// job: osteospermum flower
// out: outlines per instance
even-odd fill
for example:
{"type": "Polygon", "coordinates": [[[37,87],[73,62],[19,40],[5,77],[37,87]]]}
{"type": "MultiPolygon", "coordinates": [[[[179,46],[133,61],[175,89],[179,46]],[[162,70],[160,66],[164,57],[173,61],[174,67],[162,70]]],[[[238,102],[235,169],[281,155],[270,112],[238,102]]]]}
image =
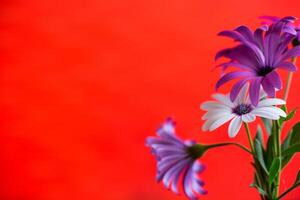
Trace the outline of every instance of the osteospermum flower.
{"type": "MultiPolygon", "coordinates": [[[[241,90],[236,99],[232,102],[229,95],[217,94],[211,95],[216,101],[211,101],[205,102],[201,105],[201,109],[208,111],[203,115],[202,119],[206,121],[202,127],[202,131],[212,131],[226,123],[226,122],[231,121],[229,125],[228,130],[229,137],[235,137],[239,131],[243,122],[248,123],[253,122],[256,118],[256,116],[274,120],[278,120],[281,116],[286,118],[286,113],[275,105],[284,105],[285,104],[284,100],[276,98],[268,98],[262,99],[258,102],[257,106],[253,106],[249,100],[247,92],[248,88],[248,84],[246,84],[241,90]]],[[[263,93],[260,94],[263,95],[263,93]]]]}
{"type": "Polygon", "coordinates": [[[234,101],[241,88],[248,82],[250,82],[249,93],[252,104],[256,106],[258,104],[260,88],[262,87],[269,97],[275,97],[275,91],[282,88],[281,80],[276,70],[281,69],[291,71],[296,71],[296,66],[288,59],[300,55],[300,46],[288,49],[288,46],[292,40],[296,37],[292,30],[289,31],[285,28],[287,24],[294,22],[295,18],[293,17],[286,17],[268,26],[263,26],[257,29],[253,33],[247,26],[241,26],[232,31],[223,31],[218,34],[220,35],[229,37],[240,43],[237,46],[219,51],[216,56],[216,60],[221,57],[229,58],[230,61],[219,65],[226,69],[229,66],[238,68],[238,70],[229,72],[221,77],[216,84],[216,89],[217,89],[224,84],[234,79],[240,78],[239,79],[232,88],[230,94],[230,99],[234,101]]]}
{"type": "Polygon", "coordinates": [[[157,132],[157,137],[148,137],[146,140],[146,145],[151,147],[153,153],[157,159],[157,180],[158,182],[162,181],[165,187],[172,190],[174,193],[178,194],[179,190],[178,186],[181,182],[179,183],[181,177],[182,179],[182,184],[183,190],[186,196],[191,200],[198,200],[197,196],[201,194],[203,195],[207,193],[203,188],[204,182],[198,177],[198,173],[200,173],[204,170],[204,166],[197,160],[203,153],[195,142],[190,140],[184,141],[177,137],[175,131],[175,127],[174,123],[171,119],[167,119],[165,123],[161,126],[157,132]]]}
{"type": "MultiPolygon", "coordinates": [[[[293,34],[297,34],[297,36],[292,42],[294,46],[300,45],[300,24],[298,20],[298,24],[291,23],[287,23],[285,27],[283,28],[283,32],[287,32],[293,34]]],[[[273,22],[277,22],[281,20],[281,18],[276,16],[269,16],[265,15],[267,16],[261,16],[260,19],[267,20],[268,20],[268,22],[264,21],[263,24],[270,24],[270,22],[275,23],[273,22]]]]}

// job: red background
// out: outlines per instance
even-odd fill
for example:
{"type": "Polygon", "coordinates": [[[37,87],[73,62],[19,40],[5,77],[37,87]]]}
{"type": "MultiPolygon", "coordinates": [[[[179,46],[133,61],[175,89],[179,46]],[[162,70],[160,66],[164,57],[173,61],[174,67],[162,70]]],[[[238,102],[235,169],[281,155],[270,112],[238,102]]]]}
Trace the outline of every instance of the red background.
{"type": "MultiPolygon", "coordinates": [[[[100,200],[149,200],[186,199],[174,195],[155,182],[155,161],[144,144],[144,139],[150,135],[154,135],[159,124],[168,116],[174,116],[178,124],[179,135],[185,138],[194,138],[203,142],[234,141],[246,144],[246,137],[243,131],[234,139],[227,139],[226,126],[212,133],[203,133],[200,128],[203,123],[200,119],[203,112],[199,110],[200,103],[209,99],[218,76],[218,71],[212,72],[214,54],[220,49],[232,44],[229,40],[217,37],[217,32],[243,24],[253,27],[259,24],[257,17],[264,14],[284,16],[289,15],[300,16],[300,4],[298,0],[287,1],[263,0],[244,1],[236,0],[190,0],[186,1],[180,0],[71,0],[1,0],[0,5],[0,123],[0,199],[7,200],[100,200]]],[[[252,169],[250,165],[251,158],[236,147],[227,147],[207,153],[202,160],[207,166],[207,170],[202,176],[205,181],[209,194],[201,199],[226,200],[238,199],[247,200],[259,199],[256,190],[248,188],[252,178],[252,169]]],[[[289,187],[293,181],[300,164],[299,155],[284,172],[282,189],[289,187]]],[[[288,103],[290,108],[299,106],[300,72],[295,75],[288,103]]],[[[284,199],[288,200],[300,200],[299,188],[284,199]]],[[[294,121],[300,119],[299,112],[294,121]]],[[[228,87],[221,90],[228,91],[228,87]]],[[[292,122],[286,128],[291,127],[292,122]]]]}

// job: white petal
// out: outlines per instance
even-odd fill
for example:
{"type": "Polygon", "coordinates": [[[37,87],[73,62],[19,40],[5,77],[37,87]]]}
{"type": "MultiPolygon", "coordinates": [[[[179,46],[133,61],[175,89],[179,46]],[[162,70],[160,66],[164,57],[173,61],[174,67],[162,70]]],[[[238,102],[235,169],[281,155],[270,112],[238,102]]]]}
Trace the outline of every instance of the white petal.
{"type": "Polygon", "coordinates": [[[286,113],[282,110],[280,108],[274,107],[262,107],[260,108],[255,108],[251,113],[251,114],[255,114],[254,115],[270,119],[277,120],[281,117],[279,116],[286,117],[286,113]]]}
{"type": "Polygon", "coordinates": [[[218,108],[225,108],[223,107],[227,108],[225,107],[229,108],[228,107],[218,102],[212,101],[208,101],[203,103],[200,105],[200,108],[203,110],[208,110],[206,111],[218,108]]]}
{"type": "Polygon", "coordinates": [[[265,99],[259,102],[257,107],[264,107],[276,105],[283,105],[287,103],[284,101],[284,100],[276,98],[267,98],[269,99],[265,99]]]}
{"type": "Polygon", "coordinates": [[[235,101],[235,102],[239,104],[244,103],[247,101],[247,93],[249,86],[249,85],[247,82],[242,88],[239,93],[235,101]]]}
{"type": "Polygon", "coordinates": [[[224,124],[230,120],[236,115],[232,114],[227,114],[225,115],[224,113],[224,115],[213,122],[209,128],[209,131],[212,131],[224,124]]]}
{"type": "Polygon", "coordinates": [[[250,113],[243,115],[242,116],[242,121],[248,123],[255,121],[256,117],[256,116],[250,113]]]}
{"type": "Polygon", "coordinates": [[[219,118],[221,116],[225,114],[229,114],[233,112],[232,111],[227,109],[215,109],[211,110],[207,112],[202,116],[202,120],[211,120],[215,118],[219,118]]]}
{"type": "Polygon", "coordinates": [[[242,124],[242,117],[238,116],[239,117],[235,117],[231,122],[228,128],[228,132],[229,136],[230,137],[232,138],[236,136],[240,129],[242,124]]]}
{"type": "Polygon", "coordinates": [[[230,106],[228,107],[233,107],[234,105],[231,101],[229,95],[227,95],[216,93],[218,94],[213,94],[212,97],[218,101],[224,104],[225,105],[230,106]]]}
{"type": "Polygon", "coordinates": [[[208,131],[209,129],[209,128],[214,121],[215,120],[209,120],[205,121],[205,122],[202,127],[202,131],[208,131]]]}

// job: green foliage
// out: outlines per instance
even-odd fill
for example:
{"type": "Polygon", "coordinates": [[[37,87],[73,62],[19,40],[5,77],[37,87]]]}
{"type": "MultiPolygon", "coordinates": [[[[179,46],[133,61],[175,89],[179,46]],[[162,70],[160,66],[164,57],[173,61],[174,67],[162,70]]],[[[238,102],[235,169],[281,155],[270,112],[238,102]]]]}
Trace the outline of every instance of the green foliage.
{"type": "Polygon", "coordinates": [[[282,117],[278,120],[279,122],[280,127],[284,122],[289,120],[293,118],[296,112],[297,108],[295,108],[289,113],[287,113],[287,111],[287,109],[285,105],[284,105],[280,108],[288,114],[287,115],[287,117],[283,118],[285,117],[282,117]]]}
{"type": "Polygon", "coordinates": [[[273,183],[273,182],[277,176],[280,172],[280,160],[279,158],[275,158],[272,163],[269,170],[269,183],[273,183]]]}
{"type": "Polygon", "coordinates": [[[264,159],[264,151],[263,147],[261,143],[258,139],[255,139],[254,144],[255,149],[258,161],[259,161],[259,163],[262,168],[266,173],[266,174],[270,174],[269,173],[266,166],[264,159]]]}
{"type": "Polygon", "coordinates": [[[299,184],[300,184],[300,170],[299,170],[297,175],[296,178],[294,185],[299,184]]]}
{"type": "Polygon", "coordinates": [[[300,152],[300,122],[298,122],[298,123],[294,125],[290,132],[289,132],[282,145],[282,166],[284,167],[291,159],[294,155],[295,153],[300,152]]]}
{"type": "Polygon", "coordinates": [[[259,193],[263,196],[268,196],[268,193],[263,189],[255,183],[253,183],[249,186],[252,187],[253,187],[257,189],[259,193]]]}
{"type": "Polygon", "coordinates": [[[268,119],[264,118],[261,118],[263,122],[263,123],[268,135],[271,135],[272,129],[272,121],[268,119]]]}

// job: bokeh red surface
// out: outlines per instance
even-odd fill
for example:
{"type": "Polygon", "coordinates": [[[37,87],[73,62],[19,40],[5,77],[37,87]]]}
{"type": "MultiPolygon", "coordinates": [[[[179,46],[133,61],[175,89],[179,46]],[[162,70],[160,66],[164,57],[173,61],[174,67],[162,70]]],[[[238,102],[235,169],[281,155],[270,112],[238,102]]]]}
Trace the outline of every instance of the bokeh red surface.
{"type": "MultiPolygon", "coordinates": [[[[168,116],[173,116],[178,123],[178,133],[185,138],[194,138],[203,142],[227,141],[226,126],[212,133],[203,133],[200,128],[203,122],[199,119],[203,113],[198,106],[210,97],[219,73],[211,70],[215,64],[213,60],[216,50],[232,44],[229,40],[217,37],[217,32],[243,24],[253,27],[259,24],[257,17],[264,14],[284,16],[289,15],[300,16],[300,4],[298,0],[281,1],[277,0],[255,0],[249,1],[229,0],[225,1],[217,0],[206,1],[200,0],[153,0],[149,1],[133,0],[63,0],[59,1],[47,0],[0,0],[0,115],[1,119],[0,130],[0,200],[149,200],[186,199],[181,196],[176,196],[155,182],[155,161],[144,144],[144,139],[150,135],[154,135],[159,124],[168,116]]],[[[202,160],[207,166],[207,170],[202,176],[210,193],[201,199],[224,200],[251,200],[259,198],[255,190],[249,188],[252,178],[251,158],[235,146],[222,149],[218,149],[205,155],[202,160]]],[[[284,172],[282,186],[282,190],[287,188],[293,181],[300,164],[299,154],[284,172]]],[[[300,72],[295,75],[288,102],[290,108],[299,106],[300,72]]],[[[285,198],[287,200],[300,200],[299,188],[285,198]]],[[[247,144],[245,135],[242,131],[236,138],[229,140],[247,144]]],[[[285,132],[300,116],[299,112],[293,121],[286,127],[285,132]]],[[[229,91],[225,86],[221,91],[229,91]]]]}

